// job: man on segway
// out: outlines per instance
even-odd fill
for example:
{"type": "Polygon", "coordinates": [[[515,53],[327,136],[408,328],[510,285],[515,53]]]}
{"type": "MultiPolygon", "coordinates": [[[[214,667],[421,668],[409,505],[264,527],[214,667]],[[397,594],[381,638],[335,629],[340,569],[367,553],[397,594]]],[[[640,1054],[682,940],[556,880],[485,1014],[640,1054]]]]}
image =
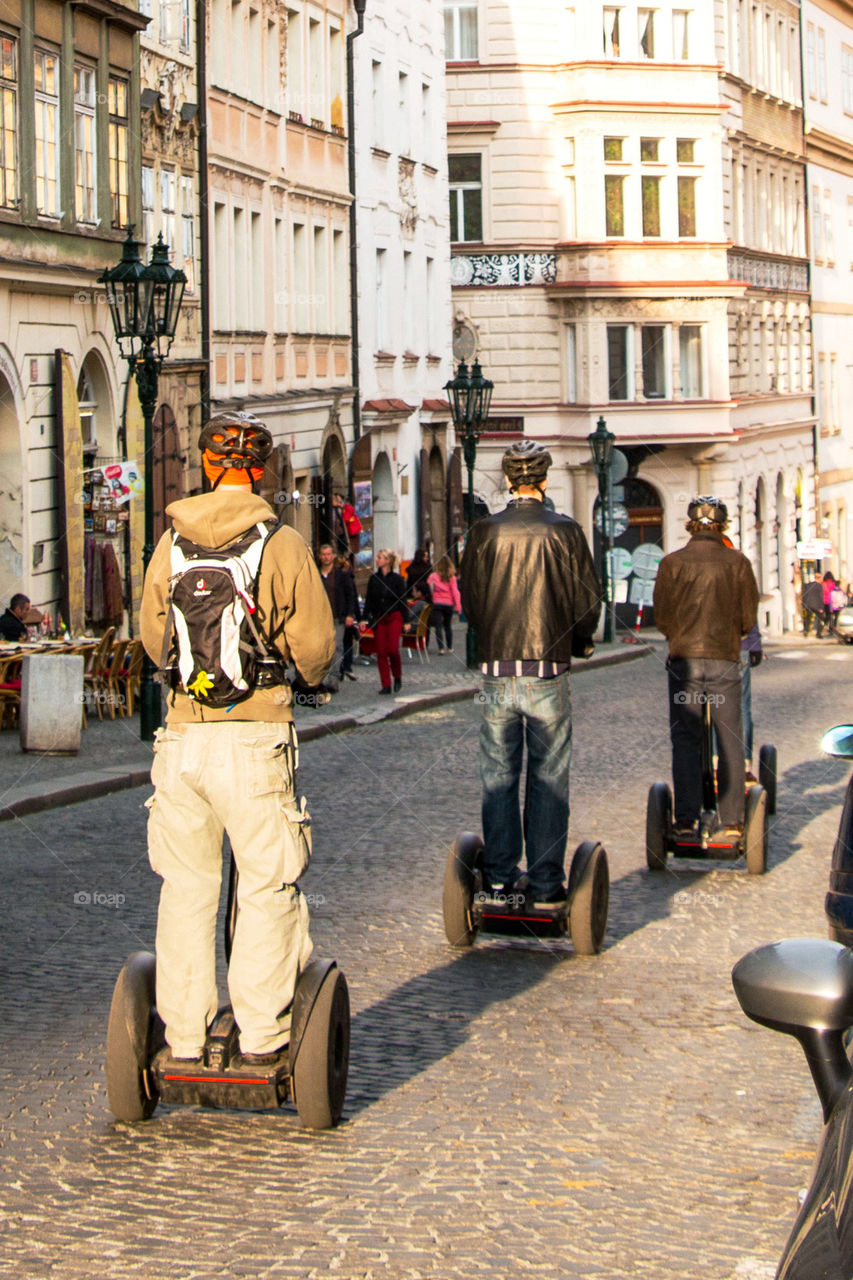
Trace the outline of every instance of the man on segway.
{"type": "Polygon", "coordinates": [[[461,569],[461,595],[465,615],[476,630],[483,679],[480,765],[482,782],[483,872],[488,893],[503,894],[517,906],[566,902],[564,865],[569,823],[569,779],[572,733],[569,673],[571,658],[587,652],[600,612],[600,586],[585,536],[575,520],[545,508],[543,498],[552,459],[547,449],[533,440],[520,440],[507,450],[501,463],[511,496],[506,510],[475,523],[468,538],[461,569]],[[527,776],[523,816],[518,802],[524,745],[527,749],[527,776]],[[520,875],[523,854],[527,865],[526,878],[520,875]]]}
{"type": "Polygon", "coordinates": [[[745,758],[741,718],[741,682],[739,665],[741,640],[756,623],[759,592],[750,562],[741,552],[724,544],[723,535],[728,523],[727,506],[714,496],[699,496],[689,503],[687,529],[691,536],[687,545],[665,556],[660,562],[654,592],[655,622],[667,640],[674,803],[674,836],[687,838],[695,834],[703,803],[702,762],[703,706],[708,705],[718,747],[717,790],[719,819],[727,839],[736,840],[744,826],[745,758]]]}
{"type": "Polygon", "coordinates": [[[243,1062],[255,1066],[275,1064],[289,1040],[291,1006],[297,977],[311,953],[307,908],[297,884],[310,859],[310,818],[296,790],[297,744],[285,667],[292,660],[306,685],[317,686],[325,677],[335,652],[335,630],[324,586],[307,544],[292,528],[278,527],[271,507],[254,492],[272,448],[272,437],[260,420],[246,413],[227,413],[206,423],[198,443],[213,492],[176,501],[166,509],[173,523],[155,548],[145,579],[141,618],[142,639],[149,654],[166,672],[172,685],[166,728],[158,731],[152,773],[155,792],[150,804],[148,839],[151,866],[162,878],[156,944],[156,1003],[173,1059],[198,1062],[219,1003],[215,971],[215,928],[220,895],[223,831],[228,833],[239,876],[238,911],[227,976],[243,1062]]]}

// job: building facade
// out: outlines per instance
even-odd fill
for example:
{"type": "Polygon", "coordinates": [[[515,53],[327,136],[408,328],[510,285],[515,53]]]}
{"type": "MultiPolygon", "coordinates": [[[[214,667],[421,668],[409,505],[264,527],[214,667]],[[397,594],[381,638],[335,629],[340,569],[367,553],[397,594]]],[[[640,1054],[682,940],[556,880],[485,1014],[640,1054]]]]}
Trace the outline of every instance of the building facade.
{"type": "MultiPolygon", "coordinates": [[[[3,320],[0,347],[0,598],[20,591],[79,632],[84,626],[127,622],[121,593],[111,592],[110,615],[86,594],[85,539],[92,529],[93,513],[84,493],[86,470],[127,456],[123,407],[127,373],[116,349],[98,275],[119,259],[127,224],[139,224],[139,34],[149,19],[121,0],[86,0],[73,4],[49,0],[5,0],[0,7],[0,91],[4,100],[0,173],[0,308],[3,320]]],[[[118,572],[128,568],[129,552],[118,572]]]]}
{"type": "Polygon", "coordinates": [[[808,198],[810,210],[810,247],[819,484],[818,534],[832,543],[832,558],[827,565],[846,586],[851,578],[851,514],[853,510],[853,410],[853,378],[849,353],[853,347],[853,301],[849,292],[853,266],[853,5],[847,2],[810,2],[803,9],[805,61],[805,120],[808,198]]]}
{"type": "Polygon", "coordinates": [[[461,533],[457,495],[459,467],[448,448],[449,410],[443,387],[451,375],[450,349],[451,319],[443,7],[439,0],[395,0],[382,6],[368,4],[363,33],[355,44],[354,76],[359,405],[361,438],[353,456],[353,478],[365,517],[361,566],[372,567],[374,551],[389,547],[409,559],[417,545],[428,545],[434,558],[442,555],[461,533]]]}
{"type": "Polygon", "coordinates": [[[448,47],[449,153],[456,350],[477,353],[495,386],[489,430],[479,445],[477,484],[490,508],[504,501],[498,460],[508,439],[522,433],[547,442],[555,459],[548,493],[593,536],[597,489],[587,439],[602,415],[624,457],[614,519],[617,617],[627,627],[649,601],[655,551],[637,552],[646,543],[668,552],[683,541],[687,501],[694,493],[715,491],[728,502],[735,539],[752,556],[763,585],[762,626],[774,631],[794,623],[793,561],[796,538],[813,520],[813,466],[807,258],[803,229],[805,184],[796,43],[789,33],[793,7],[767,4],[769,32],[784,7],[786,75],[764,83],[764,63],[743,62],[733,23],[745,5],[541,4],[532,9],[513,0],[449,0],[445,5],[448,47]],[[772,242],[757,212],[772,224],[772,242]]]}
{"type": "Polygon", "coordinates": [[[328,535],[332,489],[348,487],[347,465],[353,437],[349,273],[349,181],[345,124],[347,4],[344,0],[211,0],[207,38],[208,211],[210,243],[211,411],[237,408],[257,413],[271,431],[277,447],[262,488],[282,515],[313,543],[328,535]]]}

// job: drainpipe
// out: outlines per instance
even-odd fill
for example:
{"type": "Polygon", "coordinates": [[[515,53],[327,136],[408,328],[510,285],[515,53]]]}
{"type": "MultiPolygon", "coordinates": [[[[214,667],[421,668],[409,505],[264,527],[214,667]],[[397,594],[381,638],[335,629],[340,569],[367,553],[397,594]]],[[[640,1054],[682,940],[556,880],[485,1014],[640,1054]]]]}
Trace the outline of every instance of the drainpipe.
{"type": "Polygon", "coordinates": [[[359,441],[361,434],[358,306],[358,272],[356,199],[357,183],[355,138],[354,40],[364,31],[364,16],[367,0],[353,0],[357,18],[357,28],[347,36],[347,119],[349,170],[349,188],[351,199],[349,218],[350,246],[351,332],[353,390],[353,431],[354,441],[359,441]]]}
{"type": "Polygon", "coordinates": [[[198,281],[200,300],[200,353],[204,368],[200,377],[201,423],[206,422],[210,416],[210,322],[211,316],[209,282],[210,278],[210,234],[208,210],[209,185],[207,128],[208,124],[207,95],[206,16],[207,10],[206,0],[196,0],[197,85],[199,134],[198,139],[198,151],[200,234],[198,281]]]}

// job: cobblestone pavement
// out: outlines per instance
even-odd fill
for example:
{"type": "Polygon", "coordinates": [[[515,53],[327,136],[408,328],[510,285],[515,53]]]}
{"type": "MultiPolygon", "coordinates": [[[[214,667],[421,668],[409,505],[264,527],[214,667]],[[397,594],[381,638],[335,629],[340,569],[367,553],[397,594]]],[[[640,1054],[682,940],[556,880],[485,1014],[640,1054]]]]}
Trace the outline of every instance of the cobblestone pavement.
{"type": "Polygon", "coordinates": [[[569,944],[482,939],[464,955],[449,951],[441,927],[440,888],[446,849],[458,828],[478,826],[477,705],[474,700],[305,745],[301,780],[314,814],[315,860],[303,886],[314,897],[313,932],[320,954],[336,955],[349,978],[354,1014],[351,1074],[344,1123],[332,1133],[302,1131],[294,1113],[241,1113],[162,1108],[142,1127],[115,1124],[106,1107],[102,1057],[111,986],[127,952],[153,942],[158,882],[146,866],[143,788],[3,824],[5,1031],[0,1067],[2,1276],[166,1280],[212,1277],[339,1277],[350,1280],[540,1276],[611,1280],[771,1280],[813,1157],[821,1117],[802,1053],[791,1039],[754,1027],[739,1012],[728,978],[733,961],[753,945],[783,936],[826,933],[822,910],[830,853],[849,768],[818,754],[820,732],[846,715],[853,652],[815,645],[782,649],[752,675],[757,739],[777,744],[782,778],[768,875],[752,879],[740,865],[683,863],[658,876],[645,872],[643,837],[647,787],[670,773],[662,655],[575,676],[572,842],[596,836],[608,847],[613,883],[607,947],[600,957],[576,958],[569,944]]]}

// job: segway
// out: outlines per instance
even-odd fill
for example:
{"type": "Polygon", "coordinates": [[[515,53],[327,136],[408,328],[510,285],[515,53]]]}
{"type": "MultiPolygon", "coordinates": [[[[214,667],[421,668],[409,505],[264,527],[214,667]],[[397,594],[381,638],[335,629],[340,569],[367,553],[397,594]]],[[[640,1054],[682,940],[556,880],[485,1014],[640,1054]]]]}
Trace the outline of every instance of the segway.
{"type": "Polygon", "coordinates": [[[488,885],[483,872],[484,843],[478,834],[464,833],[457,837],[450,849],[446,863],[443,892],[443,916],[447,941],[455,948],[471,947],[479,932],[503,935],[543,938],[570,937],[576,952],[583,955],[596,955],[602,948],[607,922],[609,899],[609,873],[606,852],[600,843],[588,841],[579,845],[572,858],[566,898],[555,904],[530,904],[523,890],[495,891],[488,885]]]}
{"type": "Polygon", "coordinates": [[[689,834],[676,834],[672,813],[672,793],[668,784],[659,781],[651,786],[647,804],[646,831],[646,857],[649,871],[665,870],[668,855],[678,858],[733,859],[745,856],[749,874],[763,874],[766,869],[768,838],[767,817],[775,808],[777,756],[775,748],[767,745],[761,747],[759,757],[759,782],[747,784],[745,799],[745,821],[736,838],[728,837],[718,815],[716,777],[713,761],[713,737],[709,701],[705,700],[702,711],[702,779],[703,807],[696,830],[689,834]]]}
{"type": "MultiPolygon", "coordinates": [[[[347,982],[333,960],[311,960],[299,976],[293,1001],[290,1045],[275,1065],[244,1064],[239,1051],[238,1030],[230,1004],[220,1009],[208,1032],[200,1063],[176,1062],[166,1044],[163,1025],[155,1006],[155,955],[142,951],[131,954],[121,970],[114,989],[107,1032],[106,1075],[109,1106],[119,1121],[136,1122],[150,1119],[159,1101],[172,1105],[261,1109],[279,1107],[291,1098],[305,1128],[324,1129],[336,1126],[342,1114],[348,1070],[350,1027],[350,1012],[347,982]]],[[[226,956],[229,960],[237,914],[237,873],[232,854],[224,937],[226,956]]]]}

